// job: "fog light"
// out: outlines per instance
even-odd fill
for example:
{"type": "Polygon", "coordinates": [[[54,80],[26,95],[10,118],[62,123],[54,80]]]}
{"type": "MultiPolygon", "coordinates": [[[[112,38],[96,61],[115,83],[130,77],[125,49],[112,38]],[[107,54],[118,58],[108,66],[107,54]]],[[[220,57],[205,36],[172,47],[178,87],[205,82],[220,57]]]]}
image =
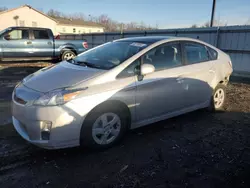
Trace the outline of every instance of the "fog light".
{"type": "Polygon", "coordinates": [[[49,140],[50,138],[50,133],[52,125],[52,122],[46,121],[40,121],[41,135],[41,139],[44,140],[49,140]]]}

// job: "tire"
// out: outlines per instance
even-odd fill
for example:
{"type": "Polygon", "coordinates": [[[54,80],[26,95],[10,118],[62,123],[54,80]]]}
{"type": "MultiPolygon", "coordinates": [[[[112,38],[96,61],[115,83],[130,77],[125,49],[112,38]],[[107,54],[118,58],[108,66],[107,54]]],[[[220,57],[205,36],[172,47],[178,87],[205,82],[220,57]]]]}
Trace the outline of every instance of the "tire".
{"type": "Polygon", "coordinates": [[[220,111],[224,109],[226,98],[226,89],[225,85],[219,84],[218,84],[215,89],[214,89],[212,98],[211,103],[209,109],[209,110],[214,111],[220,111]]]}
{"type": "Polygon", "coordinates": [[[129,119],[128,117],[122,108],[116,107],[109,105],[105,105],[105,107],[100,107],[91,112],[87,117],[83,124],[81,129],[80,142],[81,146],[85,146],[94,149],[105,149],[111,147],[116,144],[122,139],[128,128],[129,119]],[[117,123],[112,126],[111,123],[114,118],[116,118],[117,122],[117,123]],[[103,127],[104,121],[108,122],[111,124],[103,127]],[[103,138],[103,137],[106,137],[106,143],[103,138]],[[105,116],[108,118],[105,120],[105,116]],[[94,131],[94,130],[98,130],[99,131],[94,131]],[[100,134],[97,133],[100,132],[100,134]],[[113,138],[111,137],[114,136],[113,138]]]}
{"type": "Polygon", "coordinates": [[[75,52],[74,52],[70,50],[67,50],[63,52],[61,56],[61,60],[64,61],[62,60],[67,60],[75,57],[76,56],[75,52]]]}

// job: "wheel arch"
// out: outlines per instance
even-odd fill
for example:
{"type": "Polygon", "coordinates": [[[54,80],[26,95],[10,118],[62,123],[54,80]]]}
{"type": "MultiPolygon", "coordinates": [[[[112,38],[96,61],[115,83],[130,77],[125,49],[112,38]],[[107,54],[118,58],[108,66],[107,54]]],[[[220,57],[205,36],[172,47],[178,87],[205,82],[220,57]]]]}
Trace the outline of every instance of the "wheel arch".
{"type": "Polygon", "coordinates": [[[84,124],[88,119],[92,113],[101,109],[106,108],[107,108],[108,110],[109,106],[114,106],[123,110],[123,111],[126,115],[126,117],[128,121],[128,129],[130,129],[131,123],[131,112],[127,105],[123,102],[119,100],[108,100],[106,101],[105,101],[101,103],[96,106],[87,114],[82,123],[82,128],[84,125],[84,124]]]}

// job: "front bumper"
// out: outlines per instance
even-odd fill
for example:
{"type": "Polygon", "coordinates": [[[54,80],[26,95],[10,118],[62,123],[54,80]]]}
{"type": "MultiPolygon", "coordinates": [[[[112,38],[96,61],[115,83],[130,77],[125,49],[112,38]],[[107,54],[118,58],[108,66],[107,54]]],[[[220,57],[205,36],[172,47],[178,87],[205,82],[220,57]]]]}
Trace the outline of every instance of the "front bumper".
{"type": "Polygon", "coordinates": [[[50,149],[56,149],[70,147],[79,146],[80,134],[81,127],[83,118],[80,116],[76,116],[68,107],[63,105],[61,106],[45,107],[29,106],[20,104],[13,100],[12,105],[12,118],[13,124],[16,130],[24,139],[33,144],[43,148],[50,149]],[[50,136],[48,140],[43,140],[41,135],[42,129],[40,121],[48,121],[52,123],[52,126],[50,132],[50,136]]]}

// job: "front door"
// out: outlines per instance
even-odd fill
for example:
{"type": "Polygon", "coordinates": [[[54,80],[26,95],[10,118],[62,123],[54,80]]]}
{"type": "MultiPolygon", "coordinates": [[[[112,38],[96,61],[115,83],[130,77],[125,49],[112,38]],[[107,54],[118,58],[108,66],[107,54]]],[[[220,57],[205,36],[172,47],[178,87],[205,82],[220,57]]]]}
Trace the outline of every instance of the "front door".
{"type": "Polygon", "coordinates": [[[52,57],[54,56],[54,44],[53,36],[49,36],[49,34],[47,30],[39,29],[34,29],[32,30],[33,34],[32,41],[34,49],[34,57],[45,57],[43,58],[52,57]]]}
{"type": "Polygon", "coordinates": [[[7,33],[6,33],[3,39],[5,41],[3,45],[3,58],[9,58],[13,59],[18,58],[28,58],[32,56],[33,52],[33,46],[31,40],[30,41],[29,29],[14,29],[7,33]]]}
{"type": "Polygon", "coordinates": [[[141,80],[137,80],[136,103],[137,104],[136,108],[137,124],[147,120],[165,115],[172,112],[175,112],[186,107],[187,103],[185,97],[189,91],[184,80],[180,77],[183,73],[183,68],[181,50],[179,43],[172,42],[170,43],[166,43],[155,48],[146,53],[142,58],[142,63],[147,64],[152,64],[155,68],[155,72],[144,76],[141,80]]]}

